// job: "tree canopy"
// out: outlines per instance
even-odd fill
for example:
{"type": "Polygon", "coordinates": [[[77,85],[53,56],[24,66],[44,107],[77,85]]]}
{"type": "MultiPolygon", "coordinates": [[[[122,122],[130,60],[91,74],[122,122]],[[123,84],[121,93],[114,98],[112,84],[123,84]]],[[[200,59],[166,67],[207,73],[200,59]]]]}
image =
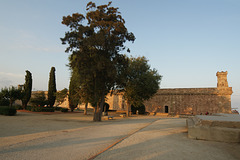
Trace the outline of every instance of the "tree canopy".
{"type": "Polygon", "coordinates": [[[9,106],[9,104],[10,104],[8,99],[5,98],[2,92],[0,92],[0,106],[9,106]]]}
{"type": "Polygon", "coordinates": [[[129,108],[131,104],[132,105],[137,106],[141,106],[145,100],[147,100],[153,96],[158,90],[162,75],[161,77],[154,68],[152,70],[148,64],[148,60],[144,57],[139,57],[135,58],[131,57],[130,59],[129,57],[129,64],[127,72],[126,85],[124,88],[124,97],[127,101],[128,105],[129,108]]]}
{"type": "Polygon", "coordinates": [[[85,102],[90,102],[95,109],[94,117],[94,121],[101,121],[101,113],[104,103],[106,94],[111,90],[121,85],[119,76],[127,63],[125,57],[119,53],[124,50],[131,51],[123,44],[127,41],[134,42],[135,38],[133,33],[129,32],[125,26],[125,22],[117,8],[111,6],[111,1],[106,5],[95,6],[97,5],[95,3],[89,2],[86,8],[86,15],[75,13],[66,17],[63,17],[62,23],[71,29],[65,33],[65,38],[61,38],[63,44],[69,44],[65,51],[72,54],[69,57],[69,66],[71,70],[76,69],[79,76],[79,94],[81,95],[81,99],[85,102]]]}
{"type": "Polygon", "coordinates": [[[61,104],[65,101],[65,99],[68,95],[68,90],[69,89],[66,88],[62,89],[63,90],[57,92],[56,95],[56,100],[59,106],[61,104]]]}
{"type": "Polygon", "coordinates": [[[31,97],[30,102],[33,106],[43,106],[48,104],[46,103],[48,103],[44,92],[42,91],[38,92],[37,92],[31,97]]]}
{"type": "Polygon", "coordinates": [[[21,97],[21,90],[15,87],[12,86],[8,88],[2,88],[1,91],[1,95],[3,99],[4,97],[4,99],[9,101],[9,105],[12,106],[15,100],[20,99],[21,97]]]}

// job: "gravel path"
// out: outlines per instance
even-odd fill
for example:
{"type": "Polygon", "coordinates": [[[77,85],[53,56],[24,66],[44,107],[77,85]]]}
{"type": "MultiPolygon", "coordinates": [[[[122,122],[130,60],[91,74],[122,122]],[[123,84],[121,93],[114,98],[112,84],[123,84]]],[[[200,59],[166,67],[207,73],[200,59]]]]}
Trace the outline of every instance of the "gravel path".
{"type": "Polygon", "coordinates": [[[185,126],[185,119],[171,118],[162,118],[155,116],[143,116],[127,118],[115,118],[115,120],[109,120],[101,122],[92,122],[92,115],[85,116],[81,113],[69,114],[63,114],[47,115],[28,113],[18,113],[18,116],[11,117],[5,116],[0,116],[0,160],[78,160],[86,160],[92,158],[95,160],[102,160],[109,159],[113,160],[130,159],[168,160],[176,159],[195,160],[206,159],[227,160],[240,159],[240,144],[232,143],[224,143],[204,141],[188,139],[185,126]]]}

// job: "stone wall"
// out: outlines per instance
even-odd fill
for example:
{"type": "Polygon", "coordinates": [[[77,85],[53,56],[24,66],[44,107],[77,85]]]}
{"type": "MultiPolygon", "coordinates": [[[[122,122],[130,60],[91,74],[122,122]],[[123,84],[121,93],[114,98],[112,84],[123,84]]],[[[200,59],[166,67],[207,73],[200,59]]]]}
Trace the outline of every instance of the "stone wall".
{"type": "MultiPolygon", "coordinates": [[[[231,101],[232,87],[228,87],[227,76],[227,72],[217,72],[216,76],[218,80],[217,87],[215,88],[185,88],[165,89],[161,89],[149,100],[144,102],[145,107],[147,112],[171,113],[172,114],[205,114],[206,112],[211,113],[231,113],[231,101]]],[[[112,96],[108,95],[107,98],[107,102],[110,106],[110,109],[117,110],[126,110],[126,104],[121,93],[112,96]]]]}
{"type": "Polygon", "coordinates": [[[160,89],[156,95],[149,100],[144,103],[147,111],[150,112],[171,113],[174,114],[205,114],[206,112],[213,113],[230,113],[231,111],[231,88],[228,89],[225,93],[230,92],[227,94],[221,94],[224,93],[220,91],[216,88],[190,88],[188,89],[160,89]]]}

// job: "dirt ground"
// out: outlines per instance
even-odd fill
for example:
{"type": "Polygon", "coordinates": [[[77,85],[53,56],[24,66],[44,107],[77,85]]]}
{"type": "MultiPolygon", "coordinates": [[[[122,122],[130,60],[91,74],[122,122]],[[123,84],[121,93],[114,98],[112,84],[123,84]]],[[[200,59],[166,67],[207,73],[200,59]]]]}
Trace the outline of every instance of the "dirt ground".
{"type": "Polygon", "coordinates": [[[102,122],[92,122],[92,115],[83,116],[83,113],[50,114],[30,113],[20,112],[15,116],[0,116],[0,160],[21,160],[26,159],[37,160],[41,159],[48,160],[70,160],[95,159],[103,160],[107,159],[118,160],[124,159],[161,160],[173,159],[196,160],[204,159],[215,160],[240,160],[240,143],[223,143],[189,139],[187,138],[186,119],[176,118],[167,118],[156,116],[136,116],[129,118],[125,118],[115,117],[114,120],[105,120],[102,122]]]}

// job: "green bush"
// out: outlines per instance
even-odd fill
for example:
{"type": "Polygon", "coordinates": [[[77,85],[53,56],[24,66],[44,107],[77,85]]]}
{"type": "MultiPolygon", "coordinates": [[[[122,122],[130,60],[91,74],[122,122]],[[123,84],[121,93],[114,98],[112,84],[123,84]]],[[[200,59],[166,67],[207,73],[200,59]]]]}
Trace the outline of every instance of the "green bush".
{"type": "Polygon", "coordinates": [[[8,99],[2,98],[0,96],[0,106],[9,106],[10,103],[8,99]]]}
{"type": "Polygon", "coordinates": [[[61,111],[62,107],[54,107],[56,111],[61,111]]]}
{"type": "Polygon", "coordinates": [[[56,109],[52,107],[48,107],[36,106],[27,106],[26,109],[27,110],[34,112],[54,112],[55,110],[56,109]]]}
{"type": "Polygon", "coordinates": [[[44,107],[38,106],[35,106],[31,107],[30,111],[35,112],[42,112],[42,108],[44,107]]]}
{"type": "Polygon", "coordinates": [[[18,106],[14,106],[16,110],[23,110],[23,107],[19,105],[18,106]]]}
{"type": "Polygon", "coordinates": [[[25,109],[29,111],[31,111],[32,107],[31,106],[27,106],[25,109]]]}
{"type": "Polygon", "coordinates": [[[13,107],[4,106],[0,107],[0,114],[2,115],[6,115],[11,116],[16,115],[17,112],[15,108],[13,107]]]}
{"type": "Polygon", "coordinates": [[[51,107],[43,107],[42,110],[42,112],[55,112],[55,108],[51,107]]]}
{"type": "Polygon", "coordinates": [[[30,102],[31,105],[36,106],[43,106],[48,104],[48,103],[46,99],[45,93],[42,91],[41,92],[35,93],[33,97],[31,97],[30,102]]]}
{"type": "Polygon", "coordinates": [[[67,108],[61,108],[61,112],[68,112],[69,109],[67,108]]]}

